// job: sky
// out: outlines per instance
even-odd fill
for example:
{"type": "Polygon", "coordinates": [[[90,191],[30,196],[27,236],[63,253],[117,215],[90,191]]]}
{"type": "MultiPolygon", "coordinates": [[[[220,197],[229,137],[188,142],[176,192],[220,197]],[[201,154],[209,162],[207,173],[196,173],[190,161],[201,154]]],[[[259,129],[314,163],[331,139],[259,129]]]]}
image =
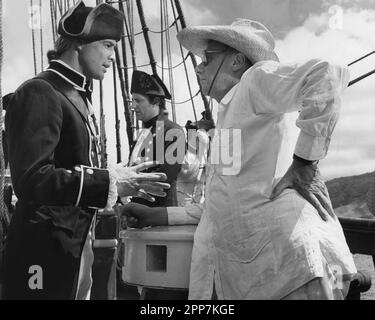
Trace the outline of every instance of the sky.
{"type": "MultiPolygon", "coordinates": [[[[180,0],[187,25],[204,25],[229,24],[237,18],[247,18],[259,21],[266,25],[273,34],[276,41],[276,51],[282,62],[302,61],[314,58],[320,58],[346,65],[361,56],[375,50],[375,0],[189,0],[180,0]]],[[[340,117],[332,137],[329,153],[325,159],[319,163],[323,176],[328,179],[365,173],[375,170],[375,74],[346,89],[342,99],[342,108],[340,117]]],[[[32,43],[32,29],[30,25],[30,0],[3,0],[3,26],[4,48],[2,80],[2,94],[14,91],[22,82],[34,75],[34,69],[32,43]]],[[[172,81],[167,71],[161,72],[161,65],[168,66],[168,57],[165,37],[162,46],[160,33],[154,33],[161,30],[160,0],[143,0],[143,7],[147,24],[151,31],[150,38],[154,55],[158,65],[158,71],[169,87],[173,82],[173,94],[177,103],[189,99],[187,73],[193,95],[199,90],[191,63],[187,60],[187,72],[182,64],[173,69],[172,81]]],[[[116,162],[113,80],[111,69],[103,82],[104,92],[104,105],[106,117],[107,148],[110,162],[116,162]]],[[[42,3],[42,13],[41,17],[43,48],[43,67],[47,67],[46,52],[53,47],[49,0],[33,0],[34,10],[42,3]]],[[[179,64],[186,52],[182,55],[176,39],[176,27],[170,28],[170,63],[173,67],[179,64]]],[[[375,68],[375,54],[349,68],[352,79],[375,68]]],[[[176,104],[176,121],[183,126],[188,119],[194,120],[192,102],[176,104]]],[[[121,95],[117,82],[122,152],[122,160],[127,159],[128,151],[121,95]]],[[[149,62],[142,35],[135,37],[135,54],[137,66],[143,65],[149,62]]],[[[41,71],[41,52],[40,29],[34,29],[37,61],[37,72],[41,71]]],[[[134,0],[134,12],[133,19],[135,33],[141,31],[138,14],[134,0]]],[[[193,99],[198,117],[203,108],[200,96],[193,99]]],[[[173,22],[173,12],[169,1],[167,1],[168,13],[165,17],[168,21],[167,26],[173,22]]],[[[94,83],[95,97],[94,101],[98,101],[98,83],[94,83]]],[[[150,66],[138,67],[146,72],[151,72],[150,66]]],[[[87,0],[85,5],[94,5],[95,1],[87,0]]],[[[131,68],[131,56],[129,52],[127,58],[131,68]]],[[[34,27],[37,20],[38,16],[34,14],[34,27]]],[[[98,102],[94,106],[98,112],[98,102]]]]}

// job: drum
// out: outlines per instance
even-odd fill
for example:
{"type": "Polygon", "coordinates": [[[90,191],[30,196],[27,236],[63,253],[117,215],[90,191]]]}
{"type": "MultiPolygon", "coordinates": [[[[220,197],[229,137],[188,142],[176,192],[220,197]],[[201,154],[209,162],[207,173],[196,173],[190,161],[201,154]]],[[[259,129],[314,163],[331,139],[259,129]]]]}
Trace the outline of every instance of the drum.
{"type": "Polygon", "coordinates": [[[195,225],[185,225],[181,226],[162,226],[145,229],[135,229],[125,230],[120,233],[120,238],[122,239],[124,252],[123,256],[122,277],[123,281],[127,284],[136,285],[152,288],[173,289],[187,289],[189,285],[189,277],[194,234],[196,227],[195,225]]]}

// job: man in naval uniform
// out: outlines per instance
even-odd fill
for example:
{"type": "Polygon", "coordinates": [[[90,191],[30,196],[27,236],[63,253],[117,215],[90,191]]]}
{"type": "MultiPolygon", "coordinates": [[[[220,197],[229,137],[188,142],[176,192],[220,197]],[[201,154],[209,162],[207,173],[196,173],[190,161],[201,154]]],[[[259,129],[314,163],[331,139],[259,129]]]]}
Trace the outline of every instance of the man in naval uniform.
{"type": "Polygon", "coordinates": [[[171,121],[164,115],[165,108],[165,99],[171,99],[171,96],[163,82],[156,74],[150,75],[141,71],[134,71],[132,77],[131,91],[133,100],[133,106],[136,113],[137,119],[143,123],[144,127],[141,131],[130,155],[129,165],[146,161],[154,160],[160,163],[158,169],[150,168],[148,172],[164,172],[167,176],[167,181],[172,187],[166,191],[166,197],[156,197],[154,202],[150,203],[141,198],[133,198],[132,201],[154,207],[165,206],[177,206],[177,200],[176,181],[185,153],[185,137],[183,129],[177,124],[171,121]]]}
{"type": "Polygon", "coordinates": [[[121,164],[110,166],[108,170],[99,168],[97,131],[91,101],[91,91],[88,87],[92,79],[102,80],[107,69],[111,64],[114,47],[123,33],[123,14],[107,4],[101,4],[94,8],[85,6],[81,0],[61,18],[58,28],[59,37],[48,69],[22,84],[12,96],[6,115],[6,132],[12,181],[18,201],[9,229],[4,256],[3,299],[89,299],[92,281],[91,272],[93,257],[91,233],[98,208],[111,208],[116,202],[118,197],[137,195],[152,200],[152,195],[163,196],[168,184],[160,182],[166,179],[164,174],[138,172],[153,166],[151,162],[129,168],[121,164]]]}

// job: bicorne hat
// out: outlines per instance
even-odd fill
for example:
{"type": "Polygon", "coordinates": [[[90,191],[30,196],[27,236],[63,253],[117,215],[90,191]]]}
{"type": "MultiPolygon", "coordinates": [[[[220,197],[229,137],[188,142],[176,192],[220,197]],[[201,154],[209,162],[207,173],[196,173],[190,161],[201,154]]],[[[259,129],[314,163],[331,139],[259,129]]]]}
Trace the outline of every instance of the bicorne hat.
{"type": "Polygon", "coordinates": [[[86,7],[83,1],[79,1],[76,5],[69,9],[61,18],[58,27],[58,33],[64,37],[85,40],[91,42],[106,39],[112,39],[118,41],[120,40],[123,33],[124,16],[120,11],[105,3],[100,4],[95,7],[86,7]]]}
{"type": "Polygon", "coordinates": [[[131,89],[131,93],[134,93],[146,95],[153,95],[162,97],[166,99],[171,99],[171,95],[163,82],[158,75],[154,74],[150,75],[142,71],[134,70],[132,76],[131,89]]]}

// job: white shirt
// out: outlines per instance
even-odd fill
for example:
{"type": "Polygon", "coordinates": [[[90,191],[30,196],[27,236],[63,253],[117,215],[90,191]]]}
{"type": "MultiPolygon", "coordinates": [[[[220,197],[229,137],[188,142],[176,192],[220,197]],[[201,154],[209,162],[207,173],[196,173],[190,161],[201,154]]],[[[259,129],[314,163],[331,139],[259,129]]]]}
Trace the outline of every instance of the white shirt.
{"type": "MultiPolygon", "coordinates": [[[[283,64],[273,61],[258,62],[243,74],[241,81],[230,90],[219,104],[217,129],[240,129],[241,144],[240,165],[237,172],[220,163],[210,165],[206,190],[206,198],[202,216],[195,234],[190,275],[189,299],[211,299],[214,282],[218,299],[279,299],[313,279],[324,275],[324,266],[329,265],[329,273],[350,274],[356,273],[354,262],[345,240],[341,226],[337,219],[324,222],[313,207],[292,189],[287,189],[278,198],[271,202],[269,198],[273,188],[291,164],[294,144],[288,137],[290,125],[286,119],[286,112],[301,110],[296,124],[301,130],[294,153],[305,159],[314,160],[322,159],[327,153],[330,137],[338,117],[341,93],[348,83],[349,77],[347,69],[318,60],[312,60],[301,64],[283,64]]],[[[213,144],[222,142],[221,148],[233,150],[233,141],[220,141],[220,134],[216,134],[213,144]]],[[[218,157],[219,148],[212,148],[211,158],[218,157]]],[[[178,222],[178,218],[172,215],[168,218],[171,224],[178,222]]]]}

